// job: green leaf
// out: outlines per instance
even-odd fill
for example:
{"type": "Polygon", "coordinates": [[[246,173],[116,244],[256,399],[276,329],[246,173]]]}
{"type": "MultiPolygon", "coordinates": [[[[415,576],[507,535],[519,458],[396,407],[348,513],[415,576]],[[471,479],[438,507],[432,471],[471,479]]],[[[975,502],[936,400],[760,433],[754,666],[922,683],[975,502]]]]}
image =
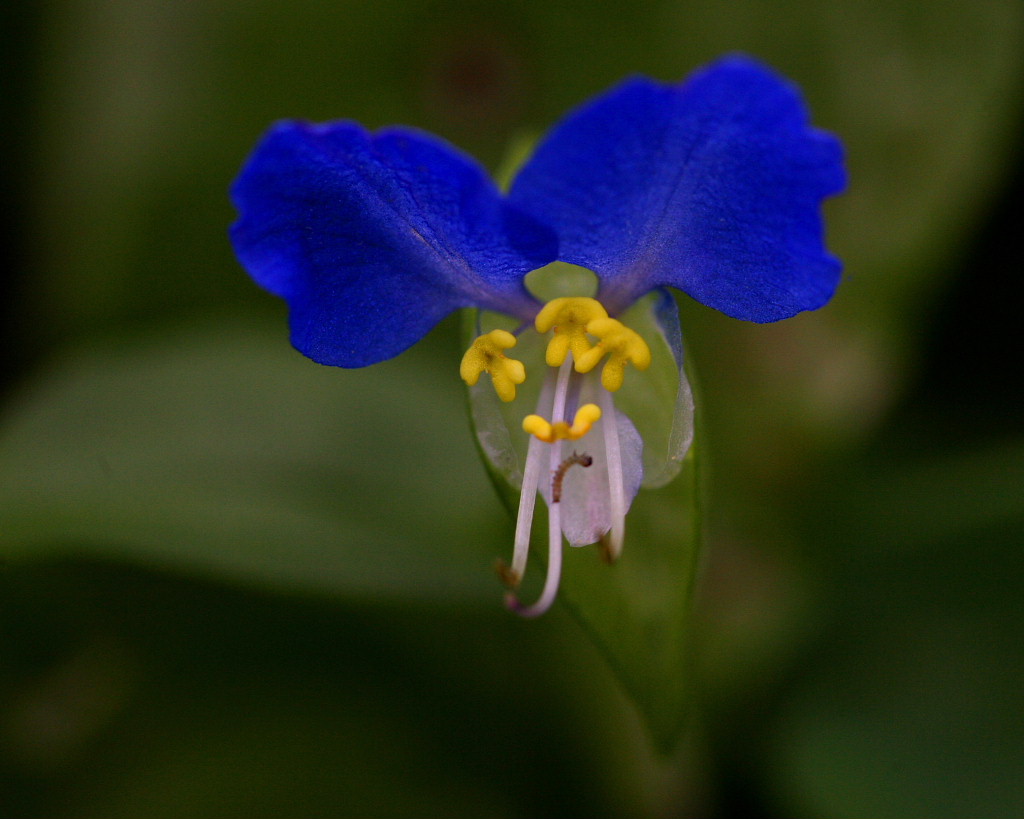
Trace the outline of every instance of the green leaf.
{"type": "Polygon", "coordinates": [[[498,597],[490,568],[498,544],[507,538],[507,525],[479,473],[465,429],[458,376],[440,377],[428,347],[367,370],[348,371],[311,364],[286,346],[280,328],[227,326],[167,335],[158,341],[95,348],[61,361],[23,391],[0,428],[0,544],[4,559],[27,559],[56,554],[100,555],[264,584],[366,600],[496,604],[498,597]]]}
{"type": "MultiPolygon", "coordinates": [[[[564,561],[560,599],[572,612],[599,649],[642,716],[656,748],[665,754],[673,750],[681,735],[693,691],[692,620],[692,595],[701,543],[701,518],[698,435],[692,444],[678,477],[664,488],[640,491],[628,514],[624,555],[611,567],[602,559],[598,547],[568,549],[564,561]]],[[[546,544],[537,533],[547,532],[545,506],[539,502],[531,547],[531,566],[544,565],[546,544]]],[[[518,504],[518,496],[488,462],[493,480],[513,516],[518,504]]],[[[539,570],[532,579],[539,587],[539,570]]],[[[529,571],[524,588],[531,588],[529,571]]],[[[522,593],[525,600],[534,591],[522,593]]]]}
{"type": "Polygon", "coordinates": [[[688,453],[680,475],[668,487],[641,491],[628,514],[625,547],[621,559],[611,567],[600,560],[596,548],[573,549],[566,555],[561,596],[598,645],[643,716],[658,750],[670,752],[682,733],[692,692],[692,594],[701,542],[698,435],[688,453]]]}
{"type": "MultiPolygon", "coordinates": [[[[567,548],[559,598],[568,606],[610,664],[624,688],[641,713],[658,750],[670,752],[681,734],[691,691],[691,598],[701,535],[698,470],[699,448],[695,439],[687,451],[681,441],[689,442],[693,421],[692,395],[676,364],[681,351],[665,337],[657,319],[659,296],[635,304],[623,320],[647,339],[655,354],[651,367],[643,374],[631,370],[615,401],[643,433],[645,473],[656,472],[657,489],[641,489],[627,516],[625,549],[620,560],[610,567],[601,557],[601,547],[567,548]],[[630,385],[638,389],[629,401],[630,385]]],[[[525,414],[532,413],[540,377],[528,377],[516,401],[505,405],[498,401],[486,375],[469,392],[470,412],[480,453],[502,499],[513,518],[517,513],[527,437],[518,426],[525,414]]],[[[545,504],[538,501],[532,532],[530,566],[545,565],[548,546],[545,504]]],[[[527,330],[511,354],[527,362],[543,362],[544,339],[527,330]]],[[[463,329],[466,344],[481,330],[475,311],[466,311],[463,329]]],[[[518,596],[526,603],[535,596],[539,572],[529,573],[518,596]]]]}

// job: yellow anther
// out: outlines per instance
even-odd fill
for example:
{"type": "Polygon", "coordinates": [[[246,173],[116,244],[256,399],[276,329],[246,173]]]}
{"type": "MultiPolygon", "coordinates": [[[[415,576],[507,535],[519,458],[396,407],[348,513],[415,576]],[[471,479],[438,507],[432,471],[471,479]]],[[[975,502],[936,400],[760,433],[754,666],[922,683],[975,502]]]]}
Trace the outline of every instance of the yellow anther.
{"type": "Polygon", "coordinates": [[[538,332],[545,333],[553,329],[555,334],[549,342],[546,353],[546,363],[552,367],[560,366],[565,360],[570,349],[576,361],[591,349],[591,344],[586,335],[588,322],[608,316],[606,310],[597,300],[586,297],[563,297],[554,299],[545,305],[535,318],[535,326],[538,332]]]}
{"type": "Polygon", "coordinates": [[[594,424],[601,416],[601,409],[596,404],[587,404],[580,407],[576,413],[572,425],[564,421],[549,422],[539,415],[529,415],[523,419],[523,430],[547,443],[553,443],[559,440],[578,440],[588,433],[594,424]]]}
{"type": "Polygon", "coordinates": [[[520,361],[506,357],[503,351],[516,345],[518,339],[511,333],[500,329],[496,329],[477,338],[464,355],[460,367],[460,376],[470,386],[476,385],[483,371],[490,373],[495,391],[502,401],[509,402],[516,398],[516,385],[523,383],[526,377],[525,367],[520,361]]]}
{"type": "Polygon", "coordinates": [[[592,349],[575,358],[574,366],[578,373],[586,373],[596,367],[604,355],[609,355],[602,371],[601,379],[603,387],[612,392],[617,391],[623,385],[626,362],[631,362],[639,370],[646,370],[651,362],[651,353],[647,344],[638,334],[615,319],[601,316],[587,323],[586,331],[600,340],[592,349]]]}

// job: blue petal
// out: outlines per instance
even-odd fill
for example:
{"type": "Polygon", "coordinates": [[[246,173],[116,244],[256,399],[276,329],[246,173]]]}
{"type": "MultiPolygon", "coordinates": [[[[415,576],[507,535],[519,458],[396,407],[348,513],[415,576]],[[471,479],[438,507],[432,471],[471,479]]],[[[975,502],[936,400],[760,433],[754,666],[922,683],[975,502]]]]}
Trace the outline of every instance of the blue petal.
{"type": "Polygon", "coordinates": [[[797,89],[748,57],[728,57],[702,70],[681,85],[667,86],[642,78],[628,81],[574,112],[553,131],[515,181],[510,199],[557,229],[561,246],[560,259],[593,269],[601,279],[600,299],[616,313],[647,291],[665,285],[681,289],[694,298],[733,317],[759,322],[775,321],[825,304],[838,284],[841,264],[824,249],[821,201],[845,187],[841,145],[833,136],[810,128],[806,109],[797,89]]]}
{"type": "Polygon", "coordinates": [[[259,284],[288,301],[293,346],[317,362],[346,367],[360,367],[393,357],[416,342],[449,313],[461,307],[478,306],[530,318],[537,308],[521,281],[524,274],[553,260],[558,250],[555,235],[503,199],[483,169],[441,140],[397,127],[371,135],[355,123],[342,122],[319,125],[285,121],[274,127],[257,147],[232,188],[232,197],[241,215],[230,233],[238,258],[259,284]]]}

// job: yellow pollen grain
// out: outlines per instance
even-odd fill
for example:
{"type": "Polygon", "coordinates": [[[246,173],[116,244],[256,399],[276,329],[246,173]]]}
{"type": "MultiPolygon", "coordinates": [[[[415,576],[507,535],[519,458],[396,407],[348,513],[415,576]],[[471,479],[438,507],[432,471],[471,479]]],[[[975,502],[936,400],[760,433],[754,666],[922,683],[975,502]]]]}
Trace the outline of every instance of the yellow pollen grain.
{"type": "Polygon", "coordinates": [[[565,360],[570,350],[576,360],[592,348],[587,335],[587,324],[596,319],[607,318],[607,311],[597,300],[587,297],[561,297],[548,302],[535,317],[535,328],[541,333],[554,332],[546,351],[546,363],[552,367],[559,367],[565,360]]]}
{"type": "Polygon", "coordinates": [[[523,421],[523,429],[528,433],[547,443],[554,443],[559,440],[577,440],[586,435],[601,416],[601,410],[596,404],[587,404],[580,407],[576,413],[571,425],[564,421],[549,422],[541,416],[533,414],[526,416],[523,421]]]}
{"type": "Polygon", "coordinates": [[[601,378],[603,387],[613,393],[623,386],[625,366],[630,362],[639,370],[646,370],[651,364],[651,352],[645,341],[634,331],[615,319],[607,317],[598,317],[587,323],[586,331],[599,339],[597,344],[580,356],[575,357],[574,365],[577,372],[585,373],[595,368],[604,356],[609,355],[603,369],[601,378]]]}
{"type": "Polygon", "coordinates": [[[526,377],[525,367],[520,361],[507,357],[503,351],[516,345],[517,339],[512,333],[500,329],[496,329],[477,338],[463,356],[460,366],[460,377],[470,386],[475,385],[483,372],[488,372],[491,376],[494,388],[499,398],[506,403],[516,398],[516,385],[524,383],[526,377]]]}

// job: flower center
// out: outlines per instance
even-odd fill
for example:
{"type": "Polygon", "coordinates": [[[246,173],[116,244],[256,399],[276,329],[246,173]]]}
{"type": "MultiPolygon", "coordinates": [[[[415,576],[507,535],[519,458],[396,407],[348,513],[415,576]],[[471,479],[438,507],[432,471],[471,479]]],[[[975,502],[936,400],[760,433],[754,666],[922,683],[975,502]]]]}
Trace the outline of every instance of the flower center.
{"type": "MultiPolygon", "coordinates": [[[[626,363],[631,363],[640,371],[646,370],[651,362],[650,348],[640,335],[609,315],[601,303],[590,297],[561,297],[548,302],[535,317],[535,328],[540,334],[553,333],[546,349],[545,360],[548,367],[559,368],[571,352],[575,371],[582,374],[590,372],[608,355],[601,376],[602,386],[613,393],[623,386],[626,363]]],[[[459,374],[469,386],[475,385],[483,372],[490,373],[496,393],[502,401],[511,402],[516,398],[516,385],[522,384],[526,378],[525,367],[520,361],[507,357],[504,351],[515,346],[518,339],[506,330],[494,330],[477,338],[463,356],[459,374]]],[[[546,440],[550,434],[546,431],[538,436],[546,440]]],[[[581,436],[560,435],[547,442],[560,438],[581,436]]]]}
{"type": "MultiPolygon", "coordinates": [[[[544,354],[548,373],[536,412],[523,418],[522,429],[531,436],[525,465],[512,564],[498,569],[508,588],[508,607],[525,616],[537,616],[553,603],[560,579],[563,534],[573,546],[601,541],[612,560],[621,552],[624,535],[624,517],[632,496],[626,496],[620,425],[633,426],[615,409],[612,394],[623,387],[627,363],[642,371],[651,364],[651,350],[639,334],[609,315],[601,303],[590,297],[558,297],[544,305],[533,322],[538,333],[550,334],[544,354]],[[548,573],[539,600],[531,606],[521,606],[514,592],[523,576],[527,561],[537,493],[541,493],[548,505],[549,538],[548,573]],[[566,451],[566,443],[587,437],[589,454],[582,456],[566,451]],[[569,474],[569,468],[576,463],[585,468],[569,474]],[[599,384],[596,370],[603,360],[599,384]]],[[[490,374],[496,394],[504,403],[516,400],[516,387],[528,377],[523,363],[505,355],[517,342],[516,336],[504,330],[494,330],[477,338],[461,360],[460,376],[472,387],[484,371],[490,374]]]]}

